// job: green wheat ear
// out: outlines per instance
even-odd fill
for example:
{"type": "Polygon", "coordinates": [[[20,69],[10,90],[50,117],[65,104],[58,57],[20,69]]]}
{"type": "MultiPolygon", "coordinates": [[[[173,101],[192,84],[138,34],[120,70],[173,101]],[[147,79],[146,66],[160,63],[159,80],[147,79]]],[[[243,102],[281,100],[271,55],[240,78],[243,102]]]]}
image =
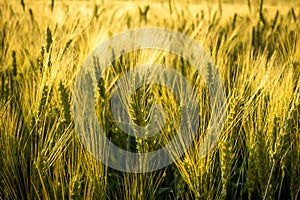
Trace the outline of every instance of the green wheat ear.
{"type": "Polygon", "coordinates": [[[220,15],[221,17],[223,13],[222,3],[222,0],[219,0],[218,3],[218,7],[220,15]]]}
{"type": "Polygon", "coordinates": [[[290,127],[289,134],[293,133],[292,137],[294,138],[290,145],[290,155],[291,161],[290,165],[291,169],[291,176],[290,174],[291,180],[290,189],[291,193],[291,197],[297,199],[297,196],[299,196],[299,192],[300,179],[298,178],[300,173],[300,148],[299,150],[300,142],[300,102],[295,102],[294,104],[294,108],[291,114],[291,119],[294,127],[290,127]]]}
{"type": "Polygon", "coordinates": [[[65,46],[62,54],[63,55],[66,53],[70,46],[73,41],[71,38],[70,41],[69,39],[65,46]]]}
{"type": "Polygon", "coordinates": [[[32,9],[29,9],[30,18],[32,23],[33,25],[34,23],[34,17],[32,9]]]}
{"type": "Polygon", "coordinates": [[[25,10],[25,5],[24,0],[20,0],[22,1],[20,2],[23,9],[24,12],[25,10]]]}
{"type": "Polygon", "coordinates": [[[248,0],[247,5],[248,3],[248,7],[250,14],[252,11],[252,5],[251,0],[248,0]]]}
{"type": "Polygon", "coordinates": [[[5,74],[7,73],[0,72],[1,78],[1,97],[6,101],[8,100],[12,92],[11,86],[12,84],[11,85],[12,81],[12,78],[10,74],[5,74]]]}
{"type": "Polygon", "coordinates": [[[265,25],[267,25],[267,22],[263,13],[263,0],[260,0],[260,4],[259,13],[260,21],[265,25]]]}
{"type": "Polygon", "coordinates": [[[294,10],[294,7],[292,7],[291,10],[292,17],[295,23],[297,22],[297,18],[294,10]]]}
{"type": "Polygon", "coordinates": [[[40,55],[37,60],[38,65],[41,72],[43,71],[44,65],[45,50],[45,47],[43,46],[42,45],[40,55]]]}
{"type": "Polygon", "coordinates": [[[12,51],[12,60],[13,60],[12,64],[13,68],[12,71],[12,75],[15,76],[17,75],[17,65],[16,56],[16,52],[14,51],[12,51]]]}
{"type": "Polygon", "coordinates": [[[47,27],[46,42],[47,42],[46,47],[46,52],[49,53],[51,45],[53,41],[52,36],[52,32],[50,28],[48,27],[47,27]]]}
{"type": "Polygon", "coordinates": [[[279,15],[279,10],[277,10],[275,17],[272,24],[272,32],[274,32],[278,19],[279,15]]]}
{"type": "Polygon", "coordinates": [[[70,98],[70,94],[69,90],[65,87],[62,81],[60,81],[58,90],[59,90],[60,97],[60,101],[63,108],[63,111],[64,121],[67,125],[68,124],[71,122],[71,113],[70,98]]]}
{"type": "Polygon", "coordinates": [[[237,13],[235,13],[234,16],[232,23],[232,30],[234,30],[236,26],[237,13]]]}
{"type": "Polygon", "coordinates": [[[97,20],[99,16],[98,13],[98,7],[96,3],[94,6],[93,14],[93,18],[94,16],[97,20]]]}
{"type": "Polygon", "coordinates": [[[55,0],[51,0],[51,11],[55,10],[54,9],[54,4],[55,0]]]}
{"type": "Polygon", "coordinates": [[[49,90],[49,86],[47,85],[45,85],[42,90],[42,95],[40,96],[42,96],[38,106],[37,116],[38,118],[42,116],[41,115],[43,111],[45,108],[48,96],[49,90]]]}
{"type": "Polygon", "coordinates": [[[102,99],[104,100],[106,96],[105,83],[104,79],[101,77],[99,80],[97,85],[99,93],[102,99]]]}

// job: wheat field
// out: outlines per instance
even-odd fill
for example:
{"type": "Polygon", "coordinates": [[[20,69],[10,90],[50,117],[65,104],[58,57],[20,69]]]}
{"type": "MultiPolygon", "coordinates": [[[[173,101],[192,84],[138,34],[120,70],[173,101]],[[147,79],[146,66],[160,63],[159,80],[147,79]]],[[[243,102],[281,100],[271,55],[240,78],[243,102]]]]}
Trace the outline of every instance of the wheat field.
{"type": "Polygon", "coordinates": [[[281,0],[258,0],[236,1],[232,0],[206,1],[105,1],[68,1],[0,0],[0,199],[159,199],[300,199],[300,8],[300,4],[295,1],[281,0]],[[226,118],[216,146],[205,157],[199,157],[198,150],[201,141],[201,135],[205,135],[211,114],[210,98],[204,81],[191,64],[178,55],[155,50],[140,50],[124,54],[111,63],[98,83],[96,88],[95,107],[98,120],[112,142],[121,148],[136,152],[147,152],[161,148],[175,135],[179,125],[181,107],[172,93],[166,88],[156,85],[145,85],[136,90],[131,97],[129,109],[130,115],[136,124],[143,126],[149,123],[149,113],[154,101],[161,105],[166,111],[166,124],[158,136],[145,139],[128,136],[114,122],[109,102],[117,79],[123,74],[139,65],[147,63],[165,64],[171,66],[183,75],[196,92],[200,111],[200,122],[196,137],[189,149],[171,165],[152,172],[142,173],[132,173],[122,172],[111,168],[97,160],[82,144],[74,124],[74,113],[72,109],[74,82],[82,64],[90,53],[102,42],[119,33],[141,27],[159,27],[180,32],[191,38],[204,48],[218,68],[226,93],[226,118]]]}

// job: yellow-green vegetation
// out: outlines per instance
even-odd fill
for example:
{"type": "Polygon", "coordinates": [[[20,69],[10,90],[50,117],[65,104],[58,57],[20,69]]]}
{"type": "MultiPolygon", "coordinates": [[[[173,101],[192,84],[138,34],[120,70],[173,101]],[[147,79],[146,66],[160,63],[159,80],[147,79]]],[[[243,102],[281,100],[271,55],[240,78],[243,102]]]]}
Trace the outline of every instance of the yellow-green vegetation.
{"type": "Polygon", "coordinates": [[[212,1],[191,2],[161,1],[146,2],[130,1],[57,1],[1,0],[0,8],[0,199],[300,199],[300,9],[299,4],[293,1],[212,1]],[[116,34],[138,27],[160,27],[174,30],[185,34],[204,47],[218,67],[225,85],[227,101],[227,114],[221,135],[217,145],[208,155],[202,158],[198,156],[198,148],[207,129],[211,113],[210,106],[209,93],[201,77],[188,62],[179,56],[155,50],[141,50],[128,53],[114,61],[98,82],[96,100],[97,116],[108,137],[118,146],[134,152],[145,152],[160,148],[176,135],[180,116],[180,106],[168,89],[157,85],[146,85],[138,89],[132,96],[129,111],[134,122],[142,126],[147,125],[151,105],[156,102],[166,109],[166,124],[156,138],[143,139],[128,136],[119,129],[112,119],[109,102],[114,85],[119,77],[126,71],[144,63],[165,64],[171,66],[185,76],[196,92],[200,108],[200,127],[195,141],[185,154],[168,167],[154,172],[135,174],[121,172],[111,169],[93,157],[82,145],[74,126],[72,108],[72,94],[74,80],[81,65],[92,50],[103,41],[116,34]]]}

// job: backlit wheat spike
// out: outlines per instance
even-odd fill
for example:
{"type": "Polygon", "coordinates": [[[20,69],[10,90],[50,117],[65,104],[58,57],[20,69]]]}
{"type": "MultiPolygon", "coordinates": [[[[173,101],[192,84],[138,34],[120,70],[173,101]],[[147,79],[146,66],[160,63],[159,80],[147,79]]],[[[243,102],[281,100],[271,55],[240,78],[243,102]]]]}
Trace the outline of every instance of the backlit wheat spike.
{"type": "Polygon", "coordinates": [[[291,186],[290,184],[291,194],[292,198],[297,198],[297,196],[299,197],[300,190],[299,187],[300,182],[298,178],[297,179],[299,172],[300,174],[300,157],[299,159],[300,151],[300,139],[299,135],[300,131],[300,105],[299,101],[295,101],[292,105],[290,112],[289,117],[286,121],[285,126],[285,130],[286,128],[284,135],[281,135],[280,146],[280,152],[278,152],[278,157],[282,152],[286,152],[288,147],[290,147],[291,155],[291,169],[292,169],[290,178],[291,180],[291,186]],[[294,140],[290,140],[290,138],[294,138],[294,140]]]}
{"type": "Polygon", "coordinates": [[[271,162],[270,155],[268,152],[267,143],[267,139],[264,135],[264,132],[266,125],[264,122],[264,118],[267,113],[267,108],[264,103],[263,98],[260,98],[259,100],[255,118],[254,118],[257,123],[255,129],[255,133],[256,131],[255,137],[256,141],[254,149],[255,153],[255,169],[257,173],[259,179],[259,183],[261,188],[261,194],[263,197],[268,186],[268,180],[269,176],[265,176],[270,174],[271,168],[271,162]]]}
{"type": "MultiPolygon", "coordinates": [[[[187,199],[299,199],[300,195],[300,84],[299,80],[300,72],[300,28],[299,23],[300,13],[298,1],[249,0],[239,3],[235,0],[201,1],[149,1],[144,5],[136,1],[84,1],[76,2],[66,1],[2,0],[0,6],[0,199],[151,199],[187,199]],[[125,46],[123,51],[117,46],[111,45],[106,52],[100,52],[98,56],[112,63],[107,66],[100,66],[100,60],[92,60],[88,69],[97,68],[95,82],[90,88],[94,89],[95,115],[107,139],[122,150],[137,153],[152,152],[166,146],[178,133],[183,107],[171,90],[157,85],[144,85],[132,92],[128,107],[130,119],[143,126],[151,122],[150,108],[155,102],[165,110],[166,122],[160,132],[150,138],[137,138],[123,132],[116,122],[123,120],[113,118],[111,99],[117,82],[126,73],[145,64],[157,64],[175,69],[178,74],[183,75],[194,91],[200,108],[198,128],[192,145],[173,164],[154,172],[144,173],[128,173],[112,169],[92,155],[81,140],[79,132],[72,123],[71,95],[74,90],[74,83],[88,55],[102,43],[124,31],[139,28],[157,27],[179,31],[192,39],[207,52],[218,67],[226,93],[226,118],[216,147],[204,157],[199,157],[202,136],[206,134],[209,126],[212,112],[210,99],[214,93],[216,74],[212,63],[204,66],[200,64],[201,70],[173,52],[156,53],[164,51],[164,46],[160,49],[144,49],[128,52],[129,46],[125,46]]],[[[198,58],[198,54],[192,51],[186,43],[177,48],[185,47],[188,52],[180,53],[190,58],[198,58]]],[[[162,42],[159,37],[148,42],[148,36],[142,37],[143,43],[152,42],[158,45],[162,42]]],[[[91,134],[95,131],[93,124],[85,123],[91,134]]],[[[171,78],[165,73],[161,78],[163,82],[171,78]]],[[[131,38],[137,48],[138,38],[131,38]]],[[[184,136],[188,136],[188,131],[184,130],[184,136]]],[[[179,154],[176,147],[173,154],[179,154]]],[[[91,147],[98,142],[93,141],[91,147]]],[[[162,158],[156,158],[160,163],[162,158]]]]}
{"type": "Polygon", "coordinates": [[[247,140],[248,157],[247,162],[248,160],[248,168],[246,173],[247,177],[246,178],[246,182],[248,193],[248,198],[249,200],[253,199],[253,194],[257,185],[256,186],[257,178],[256,180],[257,174],[257,173],[255,165],[255,160],[256,158],[254,150],[255,147],[254,146],[255,143],[254,138],[254,131],[255,131],[253,127],[252,126],[251,128],[252,124],[247,124],[248,137],[247,140]]]}
{"type": "Polygon", "coordinates": [[[67,88],[64,85],[62,81],[60,81],[58,91],[59,89],[60,97],[61,104],[63,108],[64,121],[67,125],[68,124],[71,122],[71,114],[70,97],[69,92],[67,88]]]}
{"type": "Polygon", "coordinates": [[[227,117],[225,124],[226,135],[224,135],[220,143],[220,157],[222,184],[222,193],[221,191],[222,198],[226,198],[227,194],[227,187],[229,183],[231,175],[231,172],[235,158],[235,148],[237,141],[238,136],[235,134],[238,134],[238,128],[235,127],[238,126],[237,119],[238,113],[236,112],[241,109],[239,101],[240,100],[236,97],[232,97],[232,98],[228,106],[229,111],[227,117]]]}
{"type": "Polygon", "coordinates": [[[225,199],[227,195],[227,187],[228,185],[231,172],[232,162],[232,146],[231,146],[229,136],[225,137],[224,138],[221,145],[221,150],[220,148],[221,153],[220,157],[221,163],[222,182],[222,188],[221,197],[225,199]]]}

